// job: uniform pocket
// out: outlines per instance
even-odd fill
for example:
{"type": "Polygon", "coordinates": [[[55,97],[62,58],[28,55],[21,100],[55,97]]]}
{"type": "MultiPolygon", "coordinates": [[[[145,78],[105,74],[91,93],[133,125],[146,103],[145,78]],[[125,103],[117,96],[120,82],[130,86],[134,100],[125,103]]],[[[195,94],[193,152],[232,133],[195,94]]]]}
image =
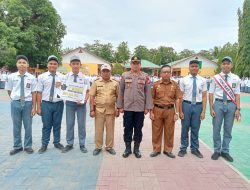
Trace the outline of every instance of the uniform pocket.
{"type": "Polygon", "coordinates": [[[165,92],[163,91],[158,91],[156,94],[156,98],[159,99],[164,97],[165,96],[165,92]]]}

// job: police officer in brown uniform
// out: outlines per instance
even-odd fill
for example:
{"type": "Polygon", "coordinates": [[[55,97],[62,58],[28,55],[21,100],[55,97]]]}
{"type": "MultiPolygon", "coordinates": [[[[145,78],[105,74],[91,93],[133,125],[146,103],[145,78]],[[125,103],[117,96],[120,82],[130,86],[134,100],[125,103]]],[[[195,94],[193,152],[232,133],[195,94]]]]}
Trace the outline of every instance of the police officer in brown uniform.
{"type": "Polygon", "coordinates": [[[117,102],[117,108],[119,108],[120,113],[124,113],[124,123],[123,121],[124,129],[124,140],[126,148],[123,154],[124,159],[132,153],[131,148],[131,144],[133,131],[134,129],[134,150],[133,152],[137,158],[140,158],[141,156],[139,149],[142,138],[142,130],[144,119],[144,113],[145,115],[153,108],[151,92],[150,80],[147,74],[140,71],[141,67],[141,60],[138,56],[133,56],[130,63],[131,67],[131,71],[123,73],[120,83],[120,87],[119,94],[117,102]]]}
{"type": "Polygon", "coordinates": [[[103,138],[104,124],[106,127],[106,149],[110,154],[115,155],[116,153],[113,148],[114,142],[114,130],[115,116],[119,117],[119,112],[116,108],[116,102],[118,95],[119,89],[119,85],[117,81],[110,79],[111,73],[111,68],[109,64],[103,64],[101,67],[101,78],[96,79],[93,83],[89,92],[90,98],[90,116],[95,118],[95,143],[96,147],[94,151],[93,150],[93,155],[97,155],[101,152],[103,144],[103,138]]]}
{"type": "Polygon", "coordinates": [[[149,117],[152,119],[152,137],[153,151],[150,155],[151,157],[155,157],[161,153],[162,135],[164,130],[164,146],[163,153],[171,158],[175,158],[175,156],[172,152],[174,139],[174,131],[175,123],[178,119],[179,109],[179,102],[182,97],[182,94],[178,85],[176,82],[170,79],[171,75],[171,66],[165,65],[161,67],[161,80],[154,83],[152,91],[152,95],[154,107],[149,117]]]}

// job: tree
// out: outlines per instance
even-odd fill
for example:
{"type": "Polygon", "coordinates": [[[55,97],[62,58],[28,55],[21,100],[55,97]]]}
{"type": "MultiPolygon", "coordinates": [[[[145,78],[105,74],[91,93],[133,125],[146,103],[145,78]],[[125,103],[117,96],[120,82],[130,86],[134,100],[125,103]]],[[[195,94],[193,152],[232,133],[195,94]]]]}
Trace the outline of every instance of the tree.
{"type": "MultiPolygon", "coordinates": [[[[66,33],[64,24],[63,26],[60,16],[57,13],[52,4],[49,0],[42,0],[44,1],[36,0],[6,0],[0,2],[0,6],[4,4],[9,15],[0,18],[0,31],[2,31],[1,27],[4,27],[2,23],[3,23],[7,26],[10,36],[7,45],[13,51],[15,48],[16,54],[22,54],[26,55],[29,59],[30,66],[35,67],[38,63],[42,68],[46,66],[46,61],[48,56],[52,54],[56,55],[60,58],[61,47],[62,39],[66,33]],[[10,45],[13,44],[13,47],[10,45]]],[[[6,59],[6,63],[11,66],[12,64],[7,61],[6,59]]],[[[3,39],[6,38],[1,36],[1,40],[4,41],[3,39]]]]}
{"type": "Polygon", "coordinates": [[[177,59],[183,59],[191,56],[195,54],[195,51],[193,50],[185,49],[183,50],[179,53],[177,57],[179,58],[177,59]]]}
{"type": "Polygon", "coordinates": [[[128,42],[121,42],[118,46],[115,53],[114,57],[114,61],[117,63],[123,63],[127,61],[129,59],[130,55],[130,51],[128,46],[128,42]]]}
{"type": "Polygon", "coordinates": [[[141,58],[142,59],[149,60],[151,56],[150,57],[150,52],[147,48],[146,46],[141,45],[137,46],[134,50],[134,55],[135,55],[141,58]]]}
{"type": "Polygon", "coordinates": [[[222,60],[225,56],[229,56],[233,59],[233,63],[235,59],[236,61],[236,57],[238,49],[238,43],[231,44],[229,41],[228,43],[227,43],[221,48],[220,49],[216,58],[218,61],[218,67],[216,72],[219,73],[221,70],[220,66],[219,66],[222,60]]]}
{"type": "Polygon", "coordinates": [[[112,74],[120,74],[120,76],[123,72],[124,71],[122,65],[119,63],[115,63],[113,67],[112,74]]]}
{"type": "Polygon", "coordinates": [[[173,49],[175,48],[170,47],[160,46],[158,49],[158,51],[160,55],[161,58],[160,65],[164,65],[174,61],[177,59],[177,54],[175,50],[173,49]]]}
{"type": "Polygon", "coordinates": [[[205,57],[210,60],[212,60],[216,58],[214,57],[212,52],[214,51],[212,50],[200,50],[199,54],[205,57]]]}
{"type": "Polygon", "coordinates": [[[238,11],[238,19],[239,27],[238,40],[239,46],[236,58],[235,71],[236,73],[242,77],[243,76],[250,76],[250,0],[245,0],[243,4],[243,10],[242,12],[239,8],[238,11]]]}
{"type": "Polygon", "coordinates": [[[86,49],[91,52],[107,61],[112,62],[113,62],[114,58],[114,54],[113,47],[111,43],[103,44],[98,40],[95,40],[93,44],[85,43],[84,45],[85,49],[86,49]]]}

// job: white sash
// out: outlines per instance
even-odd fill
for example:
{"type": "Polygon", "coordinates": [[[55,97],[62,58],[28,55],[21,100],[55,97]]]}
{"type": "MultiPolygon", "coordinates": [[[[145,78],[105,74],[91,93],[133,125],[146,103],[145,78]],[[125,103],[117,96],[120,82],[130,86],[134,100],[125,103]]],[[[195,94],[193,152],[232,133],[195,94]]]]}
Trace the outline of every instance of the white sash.
{"type": "Polygon", "coordinates": [[[216,82],[222,89],[227,95],[230,99],[230,100],[236,104],[235,99],[235,95],[231,87],[225,79],[219,74],[217,75],[216,76],[215,74],[214,79],[216,82]]]}

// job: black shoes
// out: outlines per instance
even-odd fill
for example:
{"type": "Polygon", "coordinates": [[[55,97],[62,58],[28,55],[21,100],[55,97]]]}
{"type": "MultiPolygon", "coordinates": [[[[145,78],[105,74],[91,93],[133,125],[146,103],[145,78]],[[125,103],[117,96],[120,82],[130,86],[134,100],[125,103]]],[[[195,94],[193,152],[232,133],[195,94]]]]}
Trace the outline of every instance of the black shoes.
{"type": "Polygon", "coordinates": [[[218,160],[219,156],[220,158],[220,153],[218,152],[214,152],[212,156],[211,157],[212,160],[218,160]]]}
{"type": "Polygon", "coordinates": [[[179,158],[180,157],[184,157],[185,155],[186,153],[187,155],[187,151],[185,150],[180,150],[178,153],[179,158]]]}
{"type": "Polygon", "coordinates": [[[42,146],[38,151],[39,155],[40,154],[44,153],[47,149],[47,146],[46,145],[42,145],[42,146]]]}
{"type": "Polygon", "coordinates": [[[175,156],[172,152],[168,152],[164,151],[163,153],[169,157],[171,158],[175,158],[175,156]]]}
{"type": "Polygon", "coordinates": [[[195,155],[195,156],[199,158],[203,158],[203,155],[201,153],[198,149],[194,150],[191,150],[191,153],[195,155]]]}
{"type": "Polygon", "coordinates": [[[20,149],[15,149],[11,150],[9,154],[12,155],[14,155],[24,150],[22,149],[24,148],[18,148],[20,149]]]}
{"type": "Polygon", "coordinates": [[[60,143],[56,143],[58,144],[54,144],[54,147],[60,150],[63,150],[64,148],[64,146],[60,143]]]}
{"type": "Polygon", "coordinates": [[[73,145],[66,145],[64,149],[63,148],[62,153],[65,153],[73,149],[73,145]]]}
{"type": "Polygon", "coordinates": [[[159,152],[153,151],[150,155],[150,157],[155,157],[161,154],[161,152],[159,152]]]}
{"type": "Polygon", "coordinates": [[[30,147],[28,148],[24,148],[24,151],[29,154],[32,154],[34,152],[32,148],[30,147]]]}
{"type": "Polygon", "coordinates": [[[221,155],[223,158],[229,162],[233,162],[233,158],[231,157],[229,153],[223,153],[222,151],[221,155]]]}
{"type": "Polygon", "coordinates": [[[127,158],[131,153],[132,155],[131,147],[131,143],[127,142],[128,143],[125,143],[126,148],[122,156],[125,158],[127,158]]]}
{"type": "Polygon", "coordinates": [[[95,156],[98,155],[101,151],[103,149],[98,149],[96,148],[93,152],[94,157],[95,156]]]}
{"type": "Polygon", "coordinates": [[[111,154],[111,155],[115,155],[116,153],[114,149],[112,148],[105,150],[111,154]]]}
{"type": "Polygon", "coordinates": [[[82,153],[87,153],[88,152],[87,148],[83,145],[82,146],[81,144],[80,149],[82,153]]]}
{"type": "Polygon", "coordinates": [[[134,153],[136,158],[141,158],[142,157],[139,149],[140,145],[140,143],[135,142],[134,144],[134,148],[133,153],[134,153]]]}

